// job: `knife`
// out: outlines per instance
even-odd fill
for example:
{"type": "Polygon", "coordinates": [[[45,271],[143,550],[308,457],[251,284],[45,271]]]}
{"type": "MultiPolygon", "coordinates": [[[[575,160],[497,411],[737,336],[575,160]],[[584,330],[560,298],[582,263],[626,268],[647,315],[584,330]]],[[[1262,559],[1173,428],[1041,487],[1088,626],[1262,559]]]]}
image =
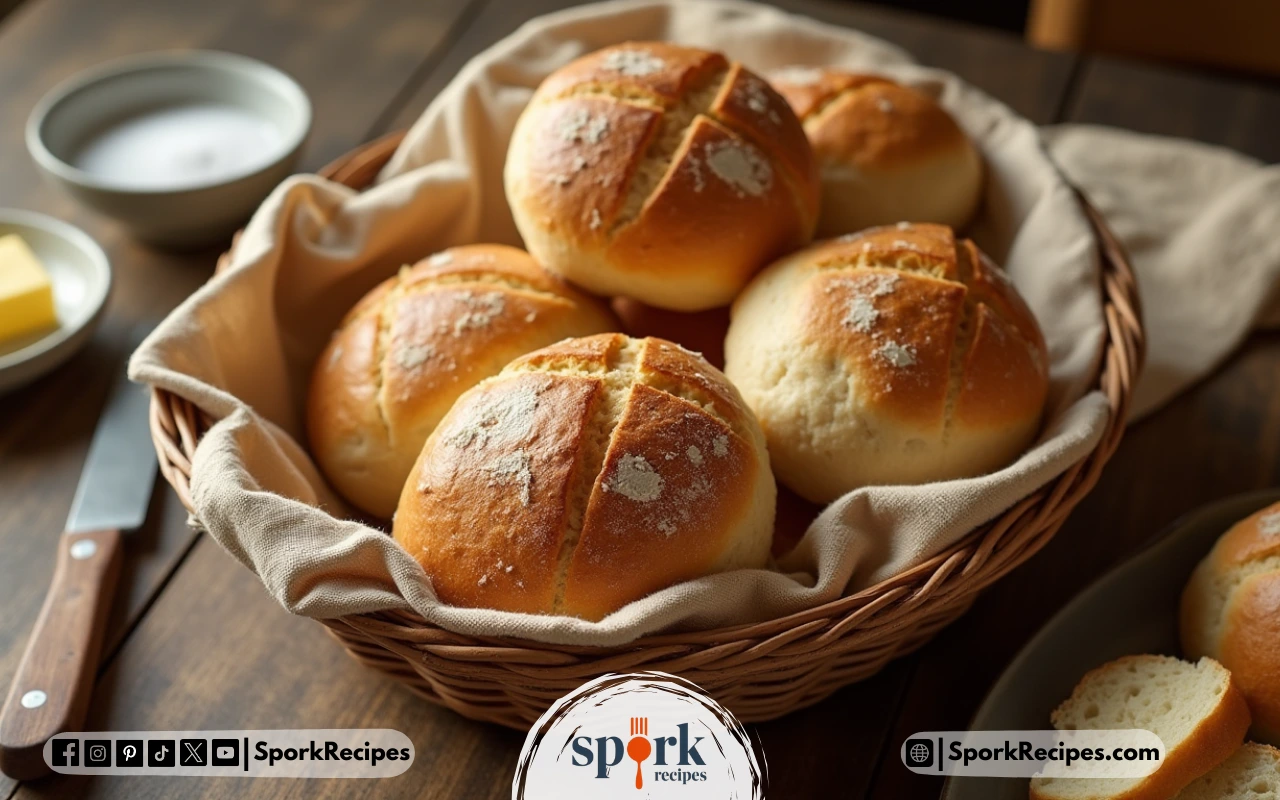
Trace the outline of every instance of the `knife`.
{"type": "Polygon", "coordinates": [[[104,630],[119,573],[121,534],[143,525],[154,484],[157,461],[148,428],[149,396],[145,387],[130,383],[122,368],[115,381],[92,440],[58,553],[52,582],[0,716],[0,771],[15,779],[29,780],[50,772],[43,759],[43,744],[59,731],[78,730],[83,725],[98,667],[104,630]]]}

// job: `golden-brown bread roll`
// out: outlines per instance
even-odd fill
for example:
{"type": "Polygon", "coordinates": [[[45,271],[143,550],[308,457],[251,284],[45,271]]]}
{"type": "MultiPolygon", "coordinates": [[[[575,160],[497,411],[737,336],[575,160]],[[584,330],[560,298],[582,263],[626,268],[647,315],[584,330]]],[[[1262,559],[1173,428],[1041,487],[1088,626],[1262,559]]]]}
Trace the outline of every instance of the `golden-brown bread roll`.
{"type": "Polygon", "coordinates": [[[1184,591],[1181,602],[1180,627],[1183,649],[1190,658],[1213,657],[1227,667],[1244,693],[1252,711],[1254,737],[1280,746],[1280,502],[1242,520],[1221,536],[1210,553],[1199,563],[1184,591]]]}
{"type": "Polygon", "coordinates": [[[596,621],[630,602],[681,581],[719,571],[763,566],[769,553],[776,491],[760,426],[724,376],[700,358],[665,340],[606,334],[562,342],[524,356],[462,396],[429,439],[405,487],[394,521],[394,537],[422,564],[440,598],[454,605],[522,612],[565,614],[596,621]]]}
{"type": "Polygon", "coordinates": [[[792,67],[772,74],[772,83],[800,117],[818,162],[823,186],[819,236],[832,236],[899,221],[932,222],[963,228],[971,220],[980,202],[983,179],[982,161],[977,149],[949,113],[928,95],[881,77],[825,69],[792,67]]]}
{"type": "Polygon", "coordinates": [[[1048,388],[1046,344],[1031,312],[1003,273],[969,240],[958,240],[945,225],[901,225],[875,229],[813,245],[766,268],[734,302],[726,345],[726,373],[761,420],[778,480],[813,502],[828,502],[853,489],[872,484],[913,484],[978,475],[1006,465],[1023,451],[1036,435],[1048,388]]]}
{"type": "Polygon", "coordinates": [[[513,358],[561,339],[618,329],[618,321],[601,301],[576,291],[542,269],[523,251],[502,245],[469,245],[439,252],[377,286],[351,309],[316,362],[309,391],[307,421],[312,453],[330,482],[353,504],[383,519],[392,515],[405,480],[425,440],[459,395],[482,379],[494,375],[513,358]]]}
{"type": "Polygon", "coordinates": [[[805,133],[784,100],[763,80],[718,53],[661,43],[627,43],[586,55],[552,74],[539,87],[514,129],[504,173],[508,201],[527,248],[544,266],[597,293],[632,297],[659,307],[690,311],[725,305],[763,264],[810,239],[817,219],[818,177],[805,133]]]}

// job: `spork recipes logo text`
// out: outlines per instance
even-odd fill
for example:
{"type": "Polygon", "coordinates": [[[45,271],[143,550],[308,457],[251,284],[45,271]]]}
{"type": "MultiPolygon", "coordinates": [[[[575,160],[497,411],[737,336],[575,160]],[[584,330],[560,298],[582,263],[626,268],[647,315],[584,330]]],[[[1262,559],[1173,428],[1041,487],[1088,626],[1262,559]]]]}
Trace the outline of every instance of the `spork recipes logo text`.
{"type": "Polygon", "coordinates": [[[652,759],[650,779],[655,781],[687,783],[707,780],[707,771],[696,767],[706,767],[706,762],[698,749],[706,737],[691,735],[689,722],[675,724],[674,735],[650,737],[648,717],[631,718],[629,737],[624,745],[623,738],[616,736],[598,736],[594,738],[582,734],[572,739],[571,746],[574,754],[570,762],[577,767],[593,767],[597,780],[610,778],[612,768],[622,763],[624,755],[635,763],[635,787],[642,790],[645,779],[644,764],[652,759]]]}
{"type": "Polygon", "coordinates": [[[762,754],[734,715],[694,684],[677,676],[654,671],[603,675],[558,700],[531,728],[520,755],[512,788],[512,800],[608,800],[613,797],[628,800],[691,800],[762,800],[767,772],[762,754]]]}

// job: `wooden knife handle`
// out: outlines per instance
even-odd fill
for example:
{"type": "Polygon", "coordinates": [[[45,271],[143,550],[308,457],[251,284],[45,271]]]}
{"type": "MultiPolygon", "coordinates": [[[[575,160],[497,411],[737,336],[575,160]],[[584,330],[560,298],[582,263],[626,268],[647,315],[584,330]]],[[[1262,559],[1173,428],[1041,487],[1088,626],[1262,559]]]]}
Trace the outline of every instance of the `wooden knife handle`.
{"type": "Polygon", "coordinates": [[[15,779],[26,780],[42,777],[50,771],[43,758],[44,743],[58,732],[80,729],[84,722],[99,663],[103,634],[119,573],[121,535],[118,529],[62,535],[53,580],[0,715],[0,771],[15,779]]]}

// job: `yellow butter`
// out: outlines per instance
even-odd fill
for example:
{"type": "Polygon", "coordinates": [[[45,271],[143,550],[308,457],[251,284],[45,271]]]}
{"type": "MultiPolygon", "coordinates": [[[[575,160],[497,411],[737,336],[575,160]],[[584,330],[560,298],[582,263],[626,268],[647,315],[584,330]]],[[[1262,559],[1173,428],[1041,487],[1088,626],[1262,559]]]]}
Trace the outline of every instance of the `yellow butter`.
{"type": "Polygon", "coordinates": [[[27,244],[16,234],[0,237],[0,343],[53,328],[57,325],[51,279],[27,244]]]}

